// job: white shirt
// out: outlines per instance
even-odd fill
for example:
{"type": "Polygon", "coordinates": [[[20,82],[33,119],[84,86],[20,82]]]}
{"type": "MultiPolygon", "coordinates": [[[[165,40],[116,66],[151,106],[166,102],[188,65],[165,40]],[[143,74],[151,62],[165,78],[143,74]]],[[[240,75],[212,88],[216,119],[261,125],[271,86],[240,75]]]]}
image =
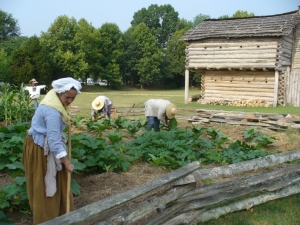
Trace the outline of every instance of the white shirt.
{"type": "Polygon", "coordinates": [[[157,117],[161,122],[165,123],[166,109],[167,107],[171,102],[167,100],[159,99],[151,99],[145,102],[145,115],[146,117],[149,116],[157,117]]]}
{"type": "Polygon", "coordinates": [[[39,85],[37,86],[25,86],[24,89],[28,91],[30,95],[30,98],[33,99],[38,99],[40,96],[40,91],[41,89],[45,89],[46,85],[39,85]]]}

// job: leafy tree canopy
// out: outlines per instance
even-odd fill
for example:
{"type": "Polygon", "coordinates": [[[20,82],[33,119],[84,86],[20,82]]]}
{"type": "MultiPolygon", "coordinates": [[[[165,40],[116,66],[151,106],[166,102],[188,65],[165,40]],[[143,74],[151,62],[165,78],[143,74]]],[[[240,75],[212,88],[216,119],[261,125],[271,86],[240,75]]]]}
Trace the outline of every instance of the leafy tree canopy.
{"type": "Polygon", "coordinates": [[[82,77],[87,73],[88,69],[88,62],[85,61],[85,53],[81,47],[82,42],[75,38],[78,31],[79,27],[75,18],[69,18],[65,16],[59,16],[50,27],[47,32],[42,32],[41,39],[41,43],[45,46],[47,46],[48,51],[52,61],[52,63],[55,67],[55,79],[68,76],[76,78],[82,77]]]}
{"type": "Polygon", "coordinates": [[[185,51],[186,45],[185,41],[179,40],[184,34],[186,31],[186,29],[181,29],[183,30],[176,31],[172,38],[168,43],[166,53],[166,65],[163,67],[168,69],[165,73],[164,79],[164,83],[170,87],[175,88],[182,87],[184,83],[185,58],[185,51]]]}
{"type": "Polygon", "coordinates": [[[219,19],[224,19],[231,18],[227,15],[223,15],[219,17],[217,18],[219,19]]]}
{"type": "Polygon", "coordinates": [[[195,17],[194,17],[193,21],[192,25],[193,23],[193,27],[197,26],[199,24],[203,21],[207,19],[210,19],[210,16],[208,15],[203,14],[199,14],[195,17]]]}
{"type": "Polygon", "coordinates": [[[9,62],[8,59],[7,54],[2,48],[0,51],[0,82],[7,82],[7,79],[5,79],[9,76],[10,72],[9,62]]]}
{"type": "Polygon", "coordinates": [[[39,83],[46,84],[50,84],[52,78],[51,67],[49,63],[48,55],[44,48],[40,43],[39,39],[35,36],[30,37],[26,43],[14,51],[13,51],[10,63],[11,65],[11,73],[9,76],[10,82],[14,84],[19,85],[22,83],[26,83],[33,78],[38,79],[39,83]]]}
{"type": "Polygon", "coordinates": [[[106,79],[109,85],[114,86],[119,86],[122,82],[122,77],[120,74],[120,67],[121,59],[123,52],[123,48],[122,50],[123,45],[122,34],[118,26],[114,23],[106,23],[101,26],[100,31],[100,36],[99,49],[101,49],[101,53],[100,64],[102,70],[100,75],[101,79],[106,79]]]}
{"type": "Polygon", "coordinates": [[[164,49],[168,40],[170,40],[175,31],[179,20],[178,15],[179,15],[170,4],[159,6],[157,4],[153,4],[148,7],[148,9],[144,8],[134,13],[133,19],[131,22],[132,26],[135,26],[143,22],[150,30],[152,34],[156,37],[156,40],[164,49]]]}
{"type": "Polygon", "coordinates": [[[233,15],[232,18],[242,18],[249,17],[253,17],[255,16],[254,13],[249,13],[246,11],[241,10],[237,10],[233,15]]]}
{"type": "Polygon", "coordinates": [[[192,21],[188,21],[188,20],[182,18],[182,19],[179,20],[177,25],[177,29],[176,30],[178,31],[184,29],[187,31],[188,30],[192,28],[193,27],[193,23],[192,21]]]}
{"type": "Polygon", "coordinates": [[[9,14],[1,10],[0,11],[0,41],[6,40],[7,39],[11,37],[16,37],[20,35],[20,27],[19,29],[18,21],[12,17],[12,14],[9,14]]]}
{"type": "Polygon", "coordinates": [[[160,67],[162,60],[162,52],[160,48],[155,41],[155,37],[152,35],[150,30],[144,23],[140,23],[140,24],[136,26],[133,32],[133,36],[135,41],[135,45],[137,46],[138,50],[137,56],[138,62],[136,66],[138,72],[139,80],[141,85],[146,84],[150,85],[151,84],[157,84],[161,80],[162,76],[160,69],[160,67]]]}
{"type": "Polygon", "coordinates": [[[3,49],[7,54],[7,56],[10,56],[14,50],[18,48],[28,40],[28,37],[24,36],[19,36],[17,37],[9,38],[1,42],[0,43],[0,49],[3,49]]]}
{"type": "Polygon", "coordinates": [[[78,28],[75,33],[74,42],[78,47],[80,51],[84,53],[83,58],[84,56],[83,60],[88,63],[86,71],[80,75],[77,75],[82,77],[77,77],[79,78],[84,78],[85,80],[89,77],[93,77],[96,81],[98,75],[100,74],[101,68],[99,61],[102,56],[101,52],[99,49],[100,37],[100,33],[99,29],[96,29],[84,19],[80,19],[78,22],[78,28]]]}

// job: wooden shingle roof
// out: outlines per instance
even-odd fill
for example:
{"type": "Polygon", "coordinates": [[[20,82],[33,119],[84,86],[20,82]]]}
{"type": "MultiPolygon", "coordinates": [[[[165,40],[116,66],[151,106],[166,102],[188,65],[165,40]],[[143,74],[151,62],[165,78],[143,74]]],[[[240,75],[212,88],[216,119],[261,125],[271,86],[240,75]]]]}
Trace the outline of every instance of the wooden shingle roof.
{"type": "Polygon", "coordinates": [[[268,16],[260,16],[244,18],[215,19],[211,19],[205,20],[195,27],[186,32],[180,39],[181,40],[189,41],[192,40],[198,40],[206,38],[227,37],[227,38],[262,36],[285,36],[289,35],[297,24],[300,23],[300,15],[298,10],[286,13],[268,16]]]}

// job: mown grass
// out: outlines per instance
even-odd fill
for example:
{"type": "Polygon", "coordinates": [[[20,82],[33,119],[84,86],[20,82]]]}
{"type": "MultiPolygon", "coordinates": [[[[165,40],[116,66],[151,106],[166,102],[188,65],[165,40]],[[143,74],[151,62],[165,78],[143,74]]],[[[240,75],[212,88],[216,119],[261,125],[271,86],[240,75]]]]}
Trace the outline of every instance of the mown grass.
{"type": "MultiPolygon", "coordinates": [[[[89,117],[91,110],[91,102],[99,95],[104,95],[110,98],[113,102],[114,107],[127,106],[131,106],[135,104],[142,107],[145,101],[151,98],[160,98],[169,100],[175,104],[180,108],[191,110],[201,109],[218,110],[230,111],[251,112],[286,114],[300,115],[300,108],[287,106],[283,107],[239,107],[215,105],[204,105],[194,102],[188,104],[184,104],[184,90],[146,90],[125,88],[121,90],[111,90],[106,87],[92,86],[86,86],[82,88],[82,93],[78,95],[72,105],[79,106],[80,112],[75,114],[79,116],[89,117]]],[[[218,219],[203,223],[199,223],[202,225],[281,225],[296,225],[300,224],[300,193],[292,196],[268,202],[264,204],[254,207],[253,210],[246,210],[225,215],[218,219]]],[[[201,94],[199,89],[193,89],[189,91],[189,95],[201,94]]]]}
{"type": "Polygon", "coordinates": [[[217,219],[206,222],[200,223],[197,225],[259,225],[300,225],[300,209],[299,211],[300,203],[300,194],[296,194],[285,198],[275,200],[256,206],[249,210],[245,210],[224,215],[217,219]]]}
{"type": "MultiPolygon", "coordinates": [[[[248,112],[274,113],[279,114],[289,114],[300,115],[300,108],[298,107],[284,106],[286,107],[240,107],[230,106],[216,105],[208,105],[200,104],[196,102],[192,102],[188,104],[184,104],[184,89],[178,90],[149,90],[133,88],[124,88],[120,90],[112,90],[104,86],[83,86],[82,93],[78,95],[72,105],[79,106],[80,112],[75,114],[82,116],[90,116],[91,108],[91,103],[97,96],[101,95],[105,95],[113,101],[113,106],[117,108],[121,106],[131,106],[134,104],[137,106],[143,106],[145,101],[152,98],[160,98],[169,100],[175,104],[180,108],[191,110],[201,109],[233,111],[248,112]]],[[[189,91],[189,95],[193,95],[200,94],[200,89],[192,89],[189,91]]]]}

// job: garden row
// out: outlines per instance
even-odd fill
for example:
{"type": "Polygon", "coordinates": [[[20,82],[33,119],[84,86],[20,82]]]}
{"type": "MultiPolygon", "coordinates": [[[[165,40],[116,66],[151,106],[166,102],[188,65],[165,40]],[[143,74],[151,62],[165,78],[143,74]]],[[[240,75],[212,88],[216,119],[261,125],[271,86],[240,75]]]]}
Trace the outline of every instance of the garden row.
{"type": "MultiPolygon", "coordinates": [[[[177,120],[172,118],[169,126],[161,125],[161,132],[150,132],[146,130],[147,120],[141,118],[133,121],[125,117],[118,117],[112,120],[104,119],[94,121],[83,117],[73,116],[73,128],[80,133],[73,133],[71,137],[72,153],[72,162],[75,167],[75,174],[88,173],[103,173],[109,171],[126,171],[135,161],[145,161],[164,168],[175,170],[195,161],[199,161],[203,164],[217,163],[223,165],[252,159],[268,155],[267,148],[275,139],[253,129],[247,129],[243,135],[243,141],[230,139],[219,130],[212,128],[205,128],[198,126],[178,127],[177,120]]],[[[17,210],[23,213],[30,213],[28,202],[23,166],[21,162],[23,143],[30,125],[30,121],[34,112],[28,93],[23,91],[23,86],[19,89],[2,83],[0,101],[0,172],[10,175],[14,180],[11,184],[0,187],[0,223],[6,220],[3,212],[17,210]]],[[[80,187],[75,180],[72,180],[72,192],[76,195],[80,195],[80,187]]]]}

